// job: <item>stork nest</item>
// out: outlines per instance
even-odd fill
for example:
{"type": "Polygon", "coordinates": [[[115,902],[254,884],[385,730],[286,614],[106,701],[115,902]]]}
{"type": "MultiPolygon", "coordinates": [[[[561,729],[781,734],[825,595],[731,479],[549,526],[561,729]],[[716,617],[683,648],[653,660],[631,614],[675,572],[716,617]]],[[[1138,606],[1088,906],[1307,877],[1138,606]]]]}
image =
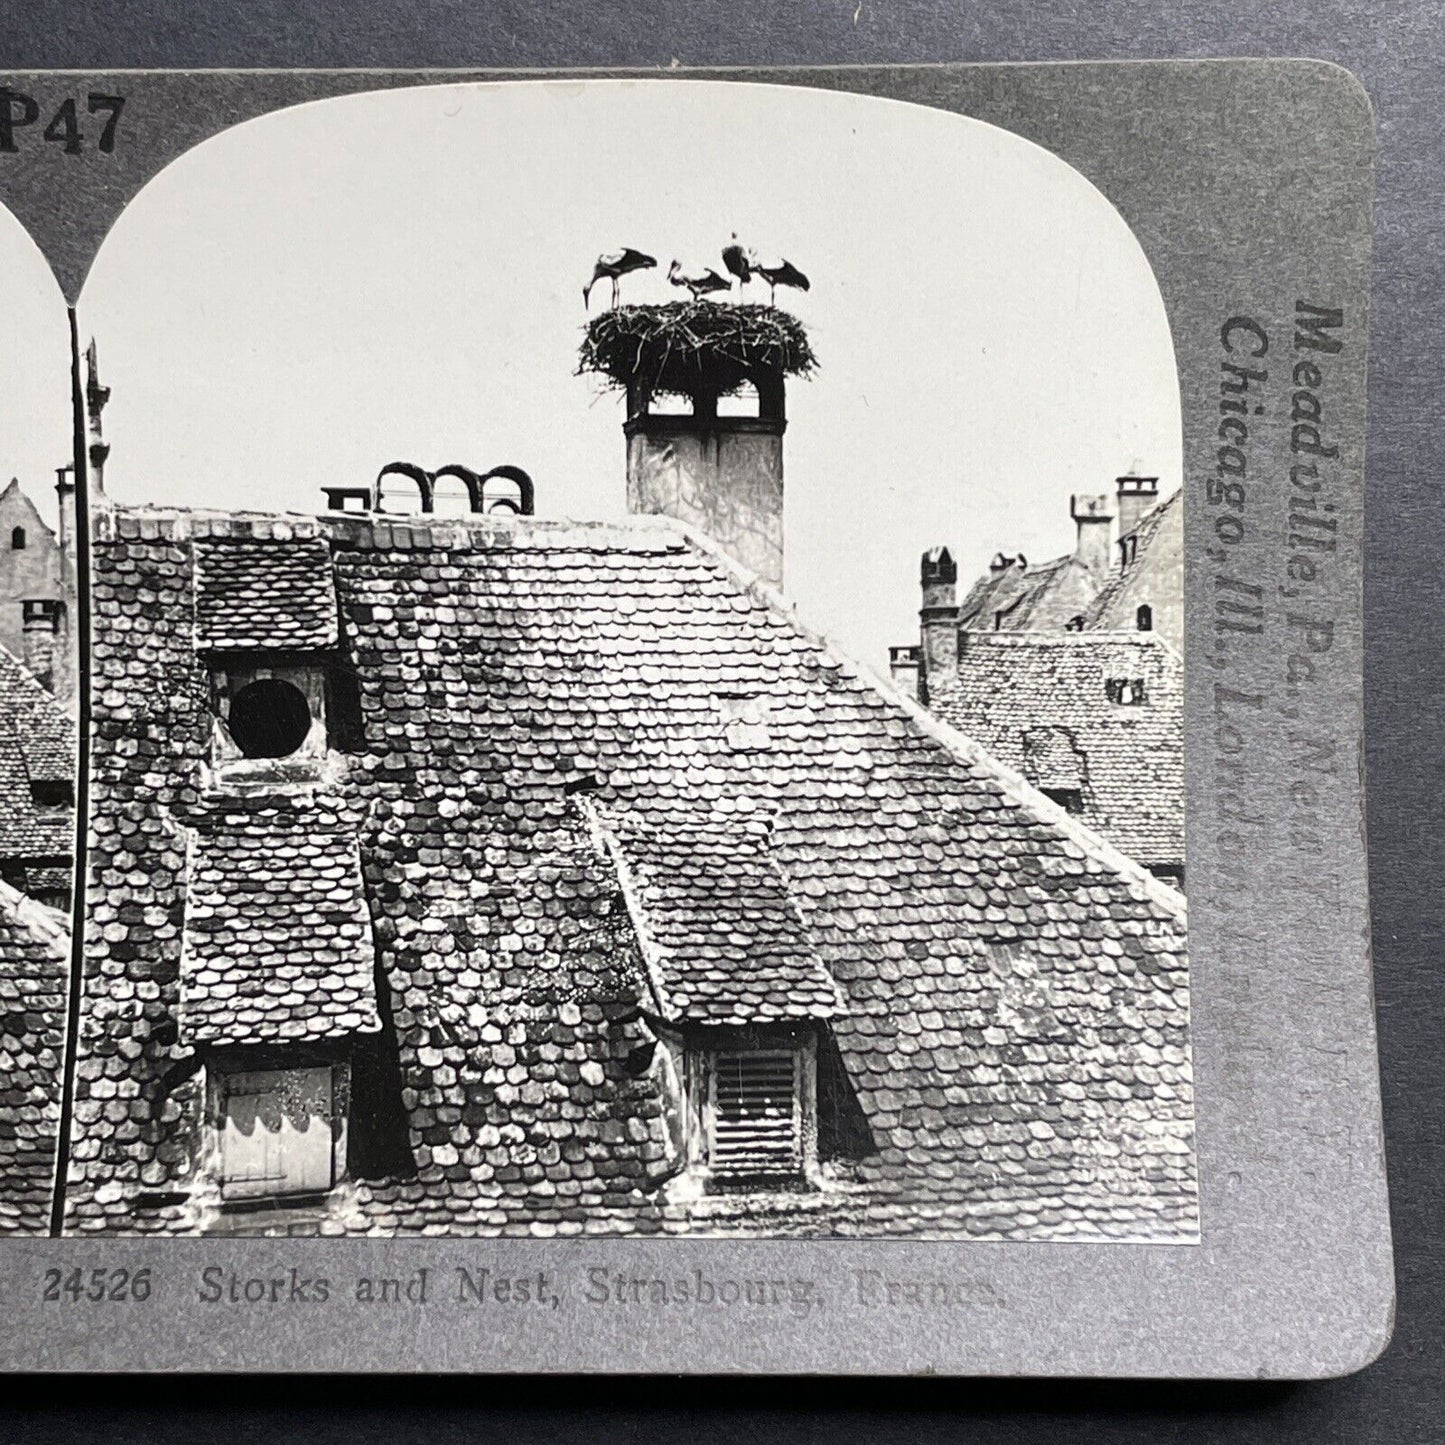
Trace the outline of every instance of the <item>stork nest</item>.
{"type": "Polygon", "coordinates": [[[578,373],[596,373],[619,389],[637,388],[645,393],[695,397],[731,395],[747,384],[759,385],[782,376],[809,376],[818,365],[804,328],[796,317],[773,306],[680,301],[661,305],[619,306],[600,314],[588,324],[580,350],[578,373]]]}

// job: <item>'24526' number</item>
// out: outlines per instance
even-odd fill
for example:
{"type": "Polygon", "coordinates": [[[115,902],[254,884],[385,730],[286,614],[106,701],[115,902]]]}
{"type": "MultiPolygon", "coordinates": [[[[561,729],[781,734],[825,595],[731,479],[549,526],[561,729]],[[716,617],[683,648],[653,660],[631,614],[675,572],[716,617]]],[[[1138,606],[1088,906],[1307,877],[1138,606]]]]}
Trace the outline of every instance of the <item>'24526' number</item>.
{"type": "MultiPolygon", "coordinates": [[[[13,153],[19,150],[19,132],[39,123],[41,113],[39,104],[32,96],[8,87],[0,87],[0,153],[13,153]]],[[[84,147],[88,132],[93,133],[93,127],[82,122],[76,98],[67,98],[56,109],[41,133],[42,140],[60,144],[66,154],[80,154],[84,147]]],[[[115,150],[116,133],[125,97],[91,92],[86,97],[87,116],[104,117],[95,143],[101,153],[111,153],[115,150]]]]}
{"type": "Polygon", "coordinates": [[[52,1267],[45,1271],[43,1298],[45,1302],[64,1302],[146,1301],[151,1295],[151,1269],[143,1268],[132,1271],[124,1268],[94,1268],[87,1270],[78,1267],[67,1271],[52,1267]]]}

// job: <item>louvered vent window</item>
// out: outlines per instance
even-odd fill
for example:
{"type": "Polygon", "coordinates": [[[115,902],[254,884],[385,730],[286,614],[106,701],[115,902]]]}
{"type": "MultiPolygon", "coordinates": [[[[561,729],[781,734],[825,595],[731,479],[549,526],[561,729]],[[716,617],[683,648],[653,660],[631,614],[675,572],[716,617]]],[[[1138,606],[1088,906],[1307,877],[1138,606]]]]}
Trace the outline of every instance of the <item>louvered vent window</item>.
{"type": "Polygon", "coordinates": [[[801,1174],[805,1161],[805,1136],[803,1112],[803,1056],[797,1051],[714,1052],[710,1058],[708,1162],[713,1174],[737,1177],[801,1174]]]}

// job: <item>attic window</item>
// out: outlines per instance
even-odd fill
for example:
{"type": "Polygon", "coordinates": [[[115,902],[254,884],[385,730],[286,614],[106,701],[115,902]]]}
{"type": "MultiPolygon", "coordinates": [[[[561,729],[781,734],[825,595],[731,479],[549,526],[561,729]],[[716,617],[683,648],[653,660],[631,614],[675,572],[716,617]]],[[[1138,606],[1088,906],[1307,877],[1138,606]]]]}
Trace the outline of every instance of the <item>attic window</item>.
{"type": "Polygon", "coordinates": [[[1141,705],[1146,701],[1145,684],[1143,678],[1111,678],[1106,681],[1106,695],[1111,703],[1124,706],[1141,705]]]}
{"type": "Polygon", "coordinates": [[[1138,539],[1136,534],[1131,533],[1119,540],[1121,567],[1127,567],[1133,564],[1137,555],[1137,547],[1138,539]]]}
{"type": "Polygon", "coordinates": [[[709,1050],[702,1054],[702,1160],[710,1177],[722,1181],[796,1179],[806,1174],[814,1159],[816,1128],[814,1118],[815,1080],[813,1051],[800,1043],[791,1047],[776,1046],[709,1050]]]}
{"type": "Polygon", "coordinates": [[[1083,614],[1077,614],[1070,618],[1066,626],[1065,630],[1069,632],[1080,632],[1084,630],[1085,626],[1085,618],[1083,614]]]}
{"type": "Polygon", "coordinates": [[[1138,631],[1147,632],[1153,630],[1153,616],[1152,609],[1149,605],[1145,604],[1138,607],[1136,614],[1136,626],[1138,631]]]}
{"type": "Polygon", "coordinates": [[[281,781],[303,781],[313,775],[331,751],[357,751],[364,745],[356,680],[343,676],[343,667],[311,659],[246,656],[213,658],[210,669],[212,707],[214,718],[212,757],[216,782],[222,786],[254,782],[269,786],[281,781]]]}
{"type": "Polygon", "coordinates": [[[1083,813],[1083,794],[1080,788],[1056,788],[1044,787],[1039,790],[1054,803],[1068,813],[1077,815],[1083,813]]]}
{"type": "Polygon", "coordinates": [[[52,780],[32,780],[31,785],[32,798],[37,807],[45,809],[68,809],[74,806],[74,791],[72,782],[68,779],[54,779],[52,780]]]}
{"type": "Polygon", "coordinates": [[[11,538],[11,550],[25,550],[27,546],[27,536],[25,528],[21,526],[17,526],[12,529],[11,538]]]}
{"type": "Polygon", "coordinates": [[[299,750],[307,739],[312,723],[311,709],[305,694],[294,684],[278,677],[265,677],[246,684],[231,699],[227,722],[233,741],[246,758],[277,758],[289,756],[299,750]]]}
{"type": "Polygon", "coordinates": [[[345,1142],[344,1114],[345,1070],[329,1064],[311,1067],[234,1071],[218,1070],[214,1080],[218,1132],[221,1194],[224,1202],[244,1204],[326,1193],[339,1177],[345,1142]]]}

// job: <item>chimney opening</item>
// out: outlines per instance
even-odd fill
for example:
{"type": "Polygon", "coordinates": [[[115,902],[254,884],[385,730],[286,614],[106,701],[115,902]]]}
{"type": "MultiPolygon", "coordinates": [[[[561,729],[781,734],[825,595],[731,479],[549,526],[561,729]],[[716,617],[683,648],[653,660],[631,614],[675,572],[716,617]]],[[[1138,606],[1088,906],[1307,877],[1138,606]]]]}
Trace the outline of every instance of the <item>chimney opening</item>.
{"type": "Polygon", "coordinates": [[[388,467],[377,480],[376,510],[381,513],[396,515],[413,514],[430,511],[430,477],[418,474],[420,469],[404,471],[388,467]]]}
{"type": "Polygon", "coordinates": [[[472,514],[472,491],[464,479],[453,473],[436,475],[433,483],[432,512],[438,516],[446,518],[461,518],[472,514]]]}

